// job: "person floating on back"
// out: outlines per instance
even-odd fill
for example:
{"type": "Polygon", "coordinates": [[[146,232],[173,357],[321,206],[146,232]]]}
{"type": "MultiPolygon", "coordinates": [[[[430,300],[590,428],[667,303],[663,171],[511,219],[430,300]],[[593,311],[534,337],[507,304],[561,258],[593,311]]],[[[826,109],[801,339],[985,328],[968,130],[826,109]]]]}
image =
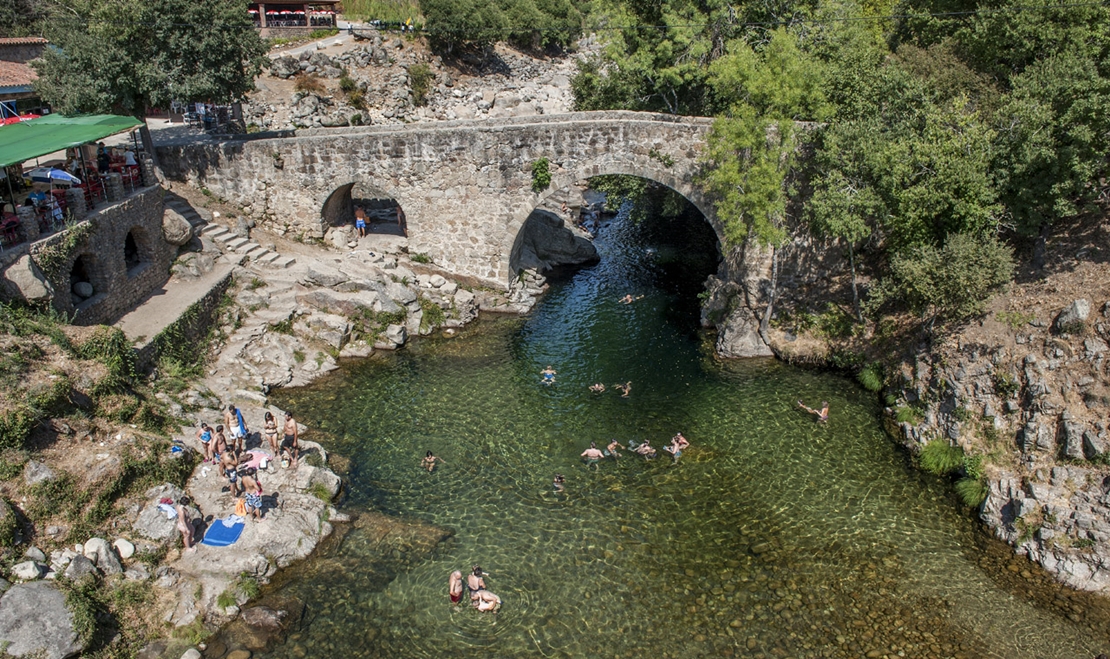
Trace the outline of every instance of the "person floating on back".
{"type": "Polygon", "coordinates": [[[797,401],[798,406],[807,411],[807,412],[816,416],[818,422],[823,423],[827,422],[829,415],[829,404],[825,401],[822,402],[820,411],[814,409],[806,406],[801,400],[797,401]]]}
{"type": "Polygon", "coordinates": [[[590,390],[595,393],[603,393],[606,388],[604,384],[600,383],[596,383],[589,386],[590,390]]]}
{"type": "Polygon", "coordinates": [[[551,365],[547,365],[545,369],[540,372],[543,384],[549,384],[554,383],[555,379],[556,372],[551,365]]]}

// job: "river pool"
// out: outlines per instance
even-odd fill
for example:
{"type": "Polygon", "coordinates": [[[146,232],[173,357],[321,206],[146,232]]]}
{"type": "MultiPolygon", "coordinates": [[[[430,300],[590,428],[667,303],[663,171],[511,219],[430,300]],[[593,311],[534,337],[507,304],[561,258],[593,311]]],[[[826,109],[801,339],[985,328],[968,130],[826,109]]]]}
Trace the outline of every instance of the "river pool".
{"type": "Polygon", "coordinates": [[[700,217],[630,219],[627,206],[596,239],[602,262],[557,283],[527,318],[484,317],[452,338],[438,335],[413,341],[403,350],[352,363],[306,388],[275,393],[274,400],[314,429],[309,436],[350,460],[344,510],[372,509],[448,527],[456,535],[426,560],[411,562],[371,554],[359,528],[289,572],[263,598],[295,598],[305,604],[304,616],[266,657],[763,657],[916,657],[1083,658],[1110,649],[1105,601],[1061,589],[984,535],[942,482],[919,475],[881,429],[876,398],[845,377],[789,367],[771,360],[719,361],[697,326],[697,293],[717,262],[715,240],[700,217]],[[588,470],[578,456],[592,442],[650,440],[659,448],[679,430],[693,443],[676,465],[664,454],[652,462],[626,454],[588,470]],[[497,615],[449,605],[446,594],[448,574],[476,563],[491,573],[486,583],[505,603],[497,615]],[[799,397],[812,406],[829,400],[832,420],[823,426],[795,406],[799,397]],[[418,466],[427,449],[446,461],[432,474],[418,466]],[[554,384],[542,385],[539,373],[549,363],[558,372],[554,384]],[[566,493],[553,492],[553,474],[566,475],[566,493]],[[610,385],[631,381],[631,394],[625,399],[610,385]],[[609,386],[601,395],[587,390],[596,381],[609,386]],[[618,303],[628,293],[643,297],[630,304],[618,303]]]}

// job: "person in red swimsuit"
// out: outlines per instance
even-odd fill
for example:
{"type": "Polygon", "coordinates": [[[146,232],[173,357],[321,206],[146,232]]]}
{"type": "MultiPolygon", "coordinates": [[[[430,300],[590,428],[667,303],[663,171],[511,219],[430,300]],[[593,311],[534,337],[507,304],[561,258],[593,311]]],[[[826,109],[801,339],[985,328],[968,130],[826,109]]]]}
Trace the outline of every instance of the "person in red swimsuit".
{"type": "Polygon", "coordinates": [[[449,591],[450,599],[453,604],[457,604],[460,602],[463,592],[463,584],[461,571],[457,570],[451,573],[449,581],[449,591]]]}

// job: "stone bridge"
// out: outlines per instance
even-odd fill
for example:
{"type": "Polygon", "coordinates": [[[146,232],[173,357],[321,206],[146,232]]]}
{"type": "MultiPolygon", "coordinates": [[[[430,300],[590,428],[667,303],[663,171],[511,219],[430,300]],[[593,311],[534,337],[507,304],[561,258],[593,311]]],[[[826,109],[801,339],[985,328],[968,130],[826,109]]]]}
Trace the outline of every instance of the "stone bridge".
{"type": "Polygon", "coordinates": [[[633,175],[656,181],[681,193],[701,211],[723,239],[712,204],[695,182],[700,166],[699,160],[712,120],[616,110],[494,120],[441,122],[396,126],[301,130],[294,137],[181,143],[158,147],[162,170],[169,179],[189,182],[241,207],[259,226],[296,239],[321,239],[329,226],[352,222],[351,190],[356,185],[372,191],[375,198],[395,200],[405,212],[410,252],[427,254],[438,265],[454,273],[474,277],[502,287],[511,279],[510,255],[526,217],[550,195],[588,177],[613,174],[633,175]],[[542,157],[550,162],[551,185],[539,193],[532,191],[532,164],[542,157]]]}

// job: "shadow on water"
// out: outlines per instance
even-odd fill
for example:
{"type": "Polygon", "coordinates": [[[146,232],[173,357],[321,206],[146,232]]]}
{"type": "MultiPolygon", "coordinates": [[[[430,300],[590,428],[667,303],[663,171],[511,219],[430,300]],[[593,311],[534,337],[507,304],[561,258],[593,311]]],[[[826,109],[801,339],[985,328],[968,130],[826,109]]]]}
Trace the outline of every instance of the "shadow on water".
{"type": "Polygon", "coordinates": [[[601,263],[557,283],[528,318],[484,317],[454,337],[415,341],[403,351],[354,362],[307,388],[275,393],[278,403],[295,411],[330,448],[350,458],[348,511],[375,510],[448,528],[455,538],[431,553],[383,550],[370,531],[357,526],[269,590],[265,598],[304,602],[305,616],[265,657],[296,658],[317,652],[360,657],[711,657],[1084,657],[1109,648],[1105,608],[1009,568],[1013,560],[982,534],[941,485],[912,472],[879,428],[875,398],[841,377],[791,368],[770,360],[719,362],[697,327],[697,294],[719,258],[713,235],[699,233],[698,217],[630,219],[627,207],[597,237],[601,263]],[[678,430],[694,443],[679,463],[622,456],[588,470],[577,457],[591,442],[650,440],[659,448],[678,430]],[[448,573],[478,563],[491,573],[488,586],[505,600],[495,616],[449,605],[446,595],[448,573]],[[832,422],[820,427],[793,406],[798,397],[831,401],[832,422]],[[417,466],[426,449],[446,462],[430,475],[417,466]],[[559,372],[553,385],[540,384],[539,371],[550,363],[559,372]],[[566,494],[551,491],[554,473],[566,474],[566,494]],[[631,381],[631,394],[624,399],[610,385],[631,381]],[[610,388],[600,395],[587,390],[596,381],[610,388]],[[624,295],[644,296],[629,305],[618,302],[624,295]]]}

